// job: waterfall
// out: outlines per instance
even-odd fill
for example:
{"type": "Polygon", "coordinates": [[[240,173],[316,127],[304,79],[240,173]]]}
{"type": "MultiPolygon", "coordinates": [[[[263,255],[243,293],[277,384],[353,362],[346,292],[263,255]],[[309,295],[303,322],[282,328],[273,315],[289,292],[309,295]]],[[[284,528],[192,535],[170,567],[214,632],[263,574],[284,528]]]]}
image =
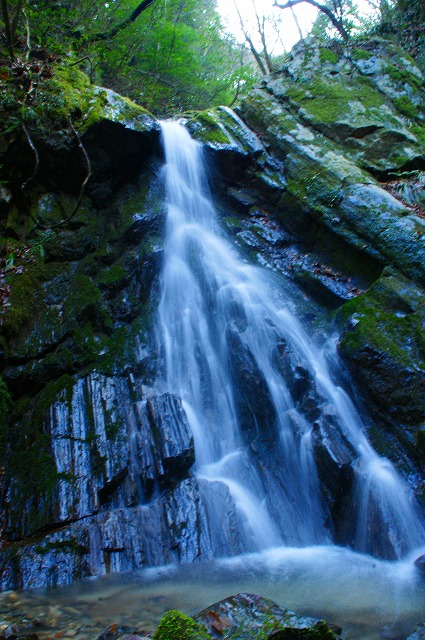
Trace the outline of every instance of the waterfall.
{"type": "Polygon", "coordinates": [[[208,506],[211,537],[227,536],[214,522],[231,522],[238,532],[240,551],[256,551],[283,545],[301,546],[342,542],[364,552],[388,558],[399,558],[425,542],[423,525],[411,494],[389,461],[378,456],[366,439],[364,423],[345,391],[334,383],[329,368],[330,359],[313,342],[292,311],[293,304],[283,286],[275,283],[267,272],[242,260],[220,229],[208,188],[200,146],[179,123],[162,123],[168,213],[157,330],[160,357],[163,367],[160,387],[181,397],[194,436],[196,460],[193,470],[208,506]],[[333,514],[338,497],[328,497],[340,490],[337,479],[323,477],[328,471],[346,474],[348,495],[340,501],[338,518],[333,514]]]}

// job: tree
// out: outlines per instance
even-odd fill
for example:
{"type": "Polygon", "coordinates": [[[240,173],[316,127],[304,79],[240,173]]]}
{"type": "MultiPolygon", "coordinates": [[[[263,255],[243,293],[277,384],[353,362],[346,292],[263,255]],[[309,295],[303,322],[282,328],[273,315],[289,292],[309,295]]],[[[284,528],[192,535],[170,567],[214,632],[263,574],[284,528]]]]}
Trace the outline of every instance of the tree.
{"type": "Polygon", "coordinates": [[[231,104],[238,89],[253,81],[254,75],[251,66],[245,63],[246,56],[232,36],[225,35],[214,0],[157,0],[145,20],[121,32],[110,42],[97,43],[98,69],[103,83],[139,101],[155,113],[164,114],[192,109],[203,109],[220,104],[231,104]]]}
{"type": "Polygon", "coordinates": [[[277,43],[281,51],[285,51],[284,42],[284,26],[281,19],[278,15],[271,12],[265,13],[259,10],[258,3],[254,0],[250,0],[251,12],[244,3],[244,12],[242,13],[240,9],[240,5],[237,0],[233,0],[233,4],[237,13],[242,33],[261,74],[263,75],[273,72],[276,67],[276,57],[274,50],[277,43]]]}
{"type": "Polygon", "coordinates": [[[7,47],[9,54],[12,59],[14,58],[14,49],[16,33],[23,6],[23,0],[18,0],[14,3],[9,2],[9,0],[1,0],[2,17],[4,23],[7,47]]]}
{"type": "Polygon", "coordinates": [[[282,4],[275,0],[274,5],[280,9],[285,9],[292,8],[300,4],[306,3],[316,8],[328,18],[334,27],[346,42],[350,36],[344,24],[344,4],[342,0],[332,0],[326,4],[319,2],[316,0],[289,0],[282,4]]]}

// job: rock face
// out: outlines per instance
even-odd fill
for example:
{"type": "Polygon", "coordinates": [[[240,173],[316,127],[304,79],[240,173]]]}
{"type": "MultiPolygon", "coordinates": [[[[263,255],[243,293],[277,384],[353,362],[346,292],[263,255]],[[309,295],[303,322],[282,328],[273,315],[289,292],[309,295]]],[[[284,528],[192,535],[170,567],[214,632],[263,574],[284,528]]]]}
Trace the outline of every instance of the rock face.
{"type": "MultiPolygon", "coordinates": [[[[75,136],[56,131],[33,136],[40,153],[40,167],[23,195],[21,185],[35,163],[26,139],[15,137],[2,147],[0,163],[11,168],[0,194],[0,296],[2,301],[0,347],[0,448],[3,473],[0,477],[2,552],[0,583],[3,588],[29,588],[68,583],[87,575],[237,554],[247,548],[235,527],[235,506],[224,483],[198,481],[190,471],[195,461],[194,441],[180,397],[160,391],[154,384],[160,364],[153,328],[153,310],[157,305],[164,225],[158,123],[145,110],[106,90],[92,87],[80,77],[79,95],[68,94],[66,108],[79,101],[78,134],[89,158],[92,174],[78,210],[79,190],[88,170],[75,136]]],[[[392,458],[420,495],[424,480],[421,468],[425,454],[425,350],[424,339],[425,229],[423,168],[425,163],[425,95],[422,75],[409,57],[393,45],[381,41],[348,51],[308,41],[294,50],[281,72],[265,79],[244,100],[236,114],[224,107],[191,116],[186,125],[203,144],[215,165],[215,186],[223,224],[247,254],[301,288],[300,305],[306,318],[317,315],[339,332],[339,349],[374,419],[370,437],[379,452],[392,458]]],[[[332,409],[319,397],[304,363],[283,342],[276,345],[274,357],[297,408],[287,419],[311,425],[311,444],[334,539],[344,542],[346,498],[352,488],[354,452],[338,431],[332,409]]],[[[281,491],[273,445],[275,416],[267,385],[243,341],[243,319],[236,304],[226,337],[232,374],[239,382],[238,410],[245,424],[243,437],[256,455],[267,456],[266,481],[281,491]]],[[[283,517],[278,499],[270,507],[276,520],[283,517]]],[[[61,86],[78,80],[62,77],[61,86]]]]}
{"type": "MultiPolygon", "coordinates": [[[[423,430],[425,375],[423,335],[423,302],[425,278],[425,213],[422,208],[422,171],[425,167],[424,80],[421,71],[404,51],[393,44],[379,40],[343,49],[336,44],[326,47],[312,39],[296,46],[280,71],[265,79],[243,100],[238,112],[243,122],[237,126],[222,109],[208,111],[188,123],[194,135],[204,142],[219,163],[224,178],[223,201],[238,206],[242,219],[224,221],[242,245],[262,263],[285,274],[323,306],[338,308],[337,322],[340,333],[340,350],[377,421],[369,436],[380,453],[389,456],[414,479],[414,486],[422,491],[423,430]],[[249,143],[251,162],[246,157],[248,146],[243,144],[245,124],[260,135],[262,148],[249,143]],[[221,152],[241,158],[239,180],[227,158],[220,162],[221,152]],[[276,172],[271,180],[270,167],[276,172]]],[[[323,422],[316,429],[322,470],[331,459],[342,472],[350,455],[334,441],[325,456],[322,443],[330,442],[323,422]]]]}

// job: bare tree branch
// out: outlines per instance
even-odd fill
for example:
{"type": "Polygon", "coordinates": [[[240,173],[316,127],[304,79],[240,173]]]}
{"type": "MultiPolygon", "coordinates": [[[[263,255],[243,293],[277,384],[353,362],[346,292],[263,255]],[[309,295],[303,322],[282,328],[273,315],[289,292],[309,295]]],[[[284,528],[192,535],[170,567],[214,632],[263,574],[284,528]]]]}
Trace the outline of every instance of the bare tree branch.
{"type": "Polygon", "coordinates": [[[241,14],[237,5],[236,0],[233,0],[234,5],[239,17],[241,29],[246,40],[250,48],[251,52],[257,63],[259,67],[262,74],[267,76],[267,71],[262,60],[253,43],[251,38],[246,30],[241,14]]]}
{"type": "Polygon", "coordinates": [[[316,7],[320,11],[326,15],[345,41],[347,41],[349,37],[348,33],[344,27],[341,17],[337,17],[326,5],[321,4],[315,0],[289,0],[283,4],[278,3],[277,0],[275,0],[274,4],[277,8],[284,9],[291,8],[305,2],[310,5],[316,7]]]}
{"type": "Polygon", "coordinates": [[[40,161],[38,152],[26,127],[24,123],[21,123],[22,130],[24,132],[30,147],[33,152],[35,159],[35,164],[34,169],[32,174],[21,186],[21,190],[24,191],[29,183],[32,181],[38,172],[40,161]]]}
{"type": "Polygon", "coordinates": [[[261,20],[254,0],[252,0],[252,4],[254,9],[257,25],[257,29],[260,37],[263,48],[263,52],[266,65],[269,73],[272,71],[272,66],[269,54],[268,52],[266,39],[265,34],[265,18],[264,13],[261,20]]]}
{"type": "Polygon", "coordinates": [[[95,34],[89,37],[88,40],[90,42],[95,42],[104,40],[108,40],[115,36],[119,32],[124,29],[136,20],[140,14],[148,8],[155,0],[142,0],[128,18],[117,25],[108,31],[95,34]]]}
{"type": "Polygon", "coordinates": [[[300,38],[300,40],[303,40],[304,38],[299,22],[296,14],[293,8],[294,7],[290,7],[292,15],[298,31],[300,38]]]}

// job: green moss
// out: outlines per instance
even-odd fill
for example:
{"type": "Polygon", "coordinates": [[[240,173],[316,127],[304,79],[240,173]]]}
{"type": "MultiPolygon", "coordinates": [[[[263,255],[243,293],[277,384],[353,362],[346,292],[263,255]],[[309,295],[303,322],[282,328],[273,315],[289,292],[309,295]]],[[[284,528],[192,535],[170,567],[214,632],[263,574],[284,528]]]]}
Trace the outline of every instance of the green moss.
{"type": "Polygon", "coordinates": [[[16,335],[27,325],[34,320],[34,316],[40,308],[40,302],[43,298],[42,279],[42,267],[41,263],[32,263],[21,273],[14,272],[7,277],[7,284],[10,285],[11,293],[9,300],[9,306],[3,313],[3,327],[5,335],[16,335]]]}
{"type": "Polygon", "coordinates": [[[320,62],[324,63],[329,62],[327,63],[335,64],[338,62],[339,58],[337,54],[332,50],[328,48],[323,47],[319,47],[320,62]]]}
{"type": "Polygon", "coordinates": [[[78,543],[78,541],[74,539],[68,539],[66,540],[51,541],[43,542],[43,544],[36,545],[34,549],[36,553],[42,556],[46,555],[52,552],[57,553],[65,553],[83,555],[88,553],[88,549],[82,545],[78,543]]]}
{"type": "Polygon", "coordinates": [[[79,130],[84,130],[99,120],[102,114],[103,109],[107,103],[106,92],[95,90],[87,75],[76,68],[77,67],[56,67],[53,77],[43,84],[41,92],[41,105],[43,109],[43,119],[47,118],[58,124],[68,126],[70,116],[74,122],[79,121],[79,130]]]}
{"type": "Polygon", "coordinates": [[[373,55],[372,53],[364,49],[360,48],[355,48],[352,52],[352,59],[355,60],[361,60],[359,59],[369,60],[373,55]]]}
{"type": "Polygon", "coordinates": [[[417,108],[414,104],[408,97],[403,95],[393,99],[393,103],[397,110],[410,118],[417,118],[419,114],[417,108]]]}
{"type": "Polygon", "coordinates": [[[406,347],[406,336],[412,333],[414,329],[410,318],[398,318],[392,313],[367,306],[362,309],[358,303],[356,306],[355,319],[356,323],[355,330],[346,332],[342,341],[342,346],[352,352],[363,348],[367,345],[377,351],[385,353],[400,363],[408,366],[412,364],[412,359],[406,347]]]}
{"type": "Polygon", "coordinates": [[[425,127],[420,126],[415,123],[414,122],[411,126],[411,130],[412,132],[417,138],[420,143],[425,146],[425,127]]]}
{"type": "Polygon", "coordinates": [[[101,324],[105,321],[109,326],[110,322],[107,317],[106,310],[101,308],[101,294],[100,290],[88,276],[81,274],[77,274],[73,279],[70,286],[70,291],[63,308],[65,321],[72,324],[84,322],[88,320],[101,324]]]}
{"type": "Polygon", "coordinates": [[[68,376],[63,376],[47,385],[37,397],[32,409],[29,399],[23,399],[14,405],[9,426],[8,442],[3,458],[7,476],[13,477],[11,484],[11,511],[10,515],[12,527],[31,532],[46,524],[49,519],[51,500],[59,478],[68,479],[57,471],[51,452],[51,436],[44,431],[45,417],[51,406],[63,393],[70,402],[73,380],[68,376]]]}
{"type": "Polygon", "coordinates": [[[213,111],[205,111],[201,112],[197,112],[188,123],[189,127],[196,138],[204,143],[223,144],[229,144],[229,138],[220,126],[218,121],[218,117],[213,115],[213,111]]]}
{"type": "Polygon", "coordinates": [[[126,269],[122,265],[118,264],[115,264],[102,270],[102,271],[97,279],[99,286],[108,288],[106,287],[123,286],[128,276],[126,269]]]}
{"type": "Polygon", "coordinates": [[[153,640],[207,640],[211,638],[205,629],[191,618],[179,611],[173,610],[166,612],[160,622],[158,627],[153,636],[153,640]]]}
{"type": "Polygon", "coordinates": [[[417,371],[419,367],[425,368],[425,342],[423,338],[423,324],[425,320],[425,313],[422,306],[419,293],[408,295],[409,288],[405,286],[403,278],[394,276],[388,271],[364,294],[345,303],[341,310],[341,316],[344,322],[351,321],[352,327],[345,333],[341,342],[341,346],[350,352],[355,352],[368,346],[378,352],[384,353],[400,365],[417,371]]]}
{"type": "Polygon", "coordinates": [[[393,65],[389,65],[384,69],[384,73],[390,77],[394,82],[400,82],[404,84],[408,84],[414,88],[418,88],[423,85],[423,81],[418,77],[412,73],[404,69],[400,69],[400,68],[393,65]]]}
{"type": "Polygon", "coordinates": [[[64,374],[58,379],[47,384],[43,391],[38,395],[34,407],[32,416],[34,424],[39,424],[43,419],[46,413],[54,403],[59,399],[65,400],[66,402],[70,403],[72,399],[72,395],[74,384],[73,378],[67,374],[64,374]]]}
{"type": "Polygon", "coordinates": [[[370,83],[356,82],[346,86],[339,80],[316,78],[313,80],[288,86],[287,95],[313,116],[315,120],[328,123],[333,123],[343,115],[351,116],[352,112],[351,103],[358,102],[366,109],[373,109],[381,106],[383,102],[383,97],[370,83]]]}

